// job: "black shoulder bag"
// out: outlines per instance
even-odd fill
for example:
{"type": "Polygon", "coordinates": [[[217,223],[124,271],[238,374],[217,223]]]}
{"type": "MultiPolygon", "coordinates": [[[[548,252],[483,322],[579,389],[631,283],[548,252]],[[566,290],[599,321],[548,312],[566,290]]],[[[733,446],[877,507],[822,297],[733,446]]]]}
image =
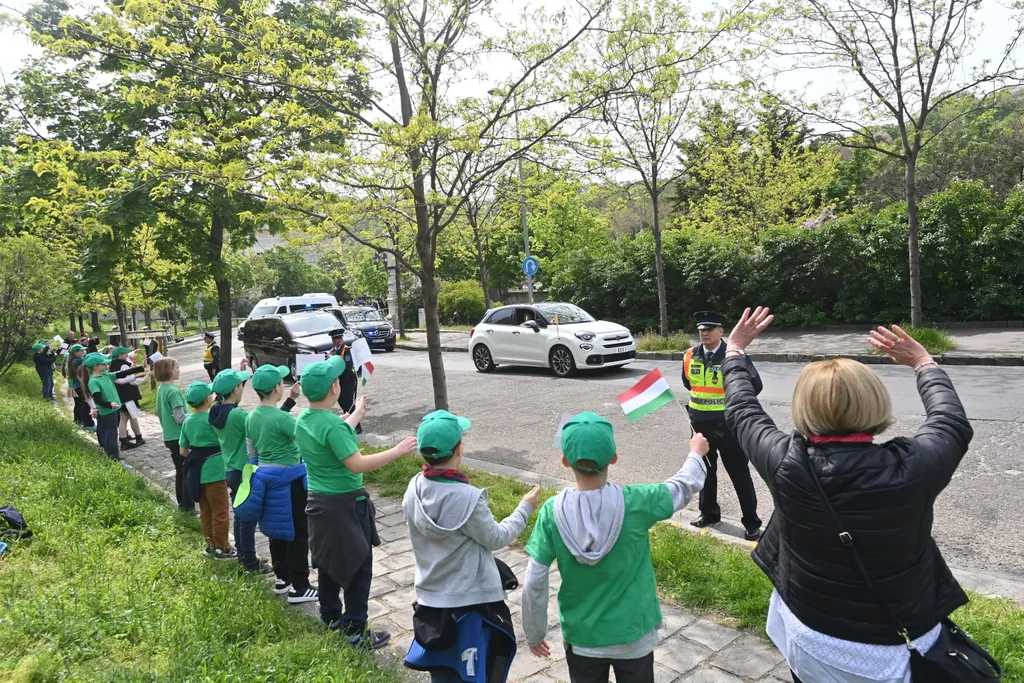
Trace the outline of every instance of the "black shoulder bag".
{"type": "Polygon", "coordinates": [[[887,600],[876,588],[861,557],[851,534],[845,530],[835,511],[809,458],[805,458],[806,465],[824,504],[834,521],[840,542],[850,550],[853,560],[867,587],[873,593],[904,640],[910,653],[911,680],[915,683],[983,683],[1000,680],[1003,674],[1002,667],[990,654],[977,644],[948,617],[943,619],[940,636],[932,648],[923,654],[913,645],[907,631],[887,600]]]}

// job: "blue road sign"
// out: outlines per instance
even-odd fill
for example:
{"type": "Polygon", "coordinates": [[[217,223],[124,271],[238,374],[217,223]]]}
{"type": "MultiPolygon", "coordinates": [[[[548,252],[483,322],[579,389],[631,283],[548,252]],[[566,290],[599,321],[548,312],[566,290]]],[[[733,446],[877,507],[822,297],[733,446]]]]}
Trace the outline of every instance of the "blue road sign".
{"type": "Polygon", "coordinates": [[[534,257],[530,256],[525,259],[522,264],[522,269],[525,275],[533,277],[539,270],[539,261],[534,257]]]}

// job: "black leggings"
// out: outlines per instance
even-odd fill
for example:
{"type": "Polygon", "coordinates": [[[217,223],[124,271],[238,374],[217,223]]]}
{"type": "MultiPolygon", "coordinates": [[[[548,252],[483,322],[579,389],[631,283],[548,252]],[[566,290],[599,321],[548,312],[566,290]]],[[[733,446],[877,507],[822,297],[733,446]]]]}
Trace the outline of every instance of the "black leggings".
{"type": "Polygon", "coordinates": [[[278,579],[290,583],[296,592],[301,593],[310,587],[309,580],[309,568],[308,523],[306,514],[307,492],[301,477],[294,480],[290,485],[291,509],[295,532],[294,540],[271,539],[269,545],[273,570],[278,579]]]}
{"type": "Polygon", "coordinates": [[[791,671],[791,674],[793,679],[793,683],[802,683],[801,679],[798,678],[796,674],[791,671]]]}
{"type": "Polygon", "coordinates": [[[180,446],[178,440],[164,442],[165,446],[169,449],[171,457],[175,470],[175,496],[178,507],[183,510],[190,511],[194,511],[196,505],[189,497],[186,490],[186,475],[184,467],[184,459],[180,454],[180,446]]]}

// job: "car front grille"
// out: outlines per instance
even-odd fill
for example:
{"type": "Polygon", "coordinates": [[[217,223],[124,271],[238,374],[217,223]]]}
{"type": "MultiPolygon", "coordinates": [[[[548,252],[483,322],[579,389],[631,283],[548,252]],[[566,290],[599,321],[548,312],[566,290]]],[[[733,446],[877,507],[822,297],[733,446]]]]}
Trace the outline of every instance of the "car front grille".
{"type": "Polygon", "coordinates": [[[635,359],[636,355],[636,351],[628,351],[628,352],[612,354],[594,355],[587,357],[586,361],[587,365],[591,365],[595,366],[628,360],[635,359]]]}

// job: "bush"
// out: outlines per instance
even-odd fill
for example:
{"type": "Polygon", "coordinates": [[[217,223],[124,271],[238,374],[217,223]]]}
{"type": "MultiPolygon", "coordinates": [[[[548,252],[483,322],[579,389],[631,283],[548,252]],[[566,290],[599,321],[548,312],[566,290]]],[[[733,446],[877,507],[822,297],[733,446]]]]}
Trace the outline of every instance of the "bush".
{"type": "Polygon", "coordinates": [[[678,332],[662,338],[656,331],[646,331],[636,336],[637,350],[643,352],[682,352],[696,344],[693,338],[687,332],[678,332]]]}
{"type": "Polygon", "coordinates": [[[937,355],[956,349],[958,345],[946,332],[930,328],[913,328],[908,324],[904,324],[900,326],[911,337],[923,345],[930,354],[937,355]]]}
{"type": "Polygon", "coordinates": [[[479,282],[471,279],[448,283],[442,283],[438,296],[438,312],[441,323],[462,324],[478,323],[488,308],[479,282]]]}

